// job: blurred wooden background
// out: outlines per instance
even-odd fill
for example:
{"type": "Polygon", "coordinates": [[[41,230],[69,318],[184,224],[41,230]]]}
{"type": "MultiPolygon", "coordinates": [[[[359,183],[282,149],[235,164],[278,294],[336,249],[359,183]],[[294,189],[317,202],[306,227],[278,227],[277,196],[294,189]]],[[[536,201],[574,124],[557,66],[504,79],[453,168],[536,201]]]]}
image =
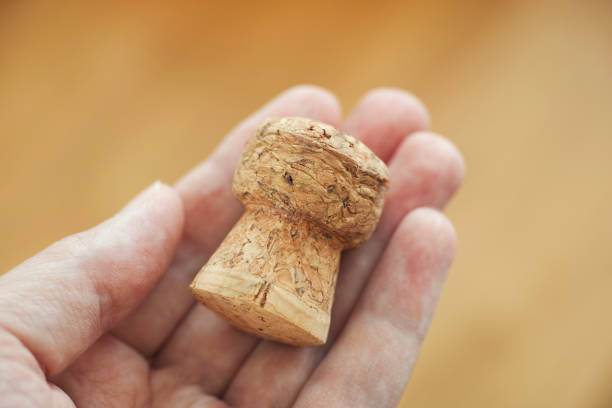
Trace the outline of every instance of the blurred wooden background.
{"type": "Polygon", "coordinates": [[[159,178],[171,183],[206,155],[235,123],[281,90],[296,83],[316,83],[336,92],[348,112],[365,90],[378,85],[402,86],[420,96],[431,109],[433,129],[451,138],[464,152],[468,168],[466,184],[447,211],[459,230],[458,255],[421,357],[401,407],[612,407],[612,216],[612,4],[608,1],[542,2],[458,2],[309,2],[294,5],[261,2],[225,7],[219,2],[104,2],[100,4],[6,1],[0,4],[0,270],[5,271],[58,238],[103,220],[149,183],[159,178]]]}

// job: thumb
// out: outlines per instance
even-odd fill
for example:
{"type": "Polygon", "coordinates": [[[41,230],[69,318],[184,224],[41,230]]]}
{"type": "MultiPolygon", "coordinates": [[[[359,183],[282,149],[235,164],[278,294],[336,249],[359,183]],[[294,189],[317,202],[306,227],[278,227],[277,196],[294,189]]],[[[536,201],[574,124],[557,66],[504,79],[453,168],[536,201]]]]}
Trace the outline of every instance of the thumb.
{"type": "Polygon", "coordinates": [[[157,182],[139,195],[114,217],[91,229],[60,240],[15,268],[0,278],[0,327],[19,339],[32,353],[48,377],[61,371],[102,334],[137,305],[152,288],[167,268],[182,233],[183,221],[183,208],[179,197],[172,188],[157,182]]]}

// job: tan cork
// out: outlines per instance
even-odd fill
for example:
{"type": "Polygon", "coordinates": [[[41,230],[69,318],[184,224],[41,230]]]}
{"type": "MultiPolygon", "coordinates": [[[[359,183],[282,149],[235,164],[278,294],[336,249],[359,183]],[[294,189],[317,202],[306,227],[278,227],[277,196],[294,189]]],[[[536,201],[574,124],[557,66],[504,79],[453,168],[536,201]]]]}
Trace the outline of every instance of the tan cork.
{"type": "Polygon", "coordinates": [[[198,300],[239,328],[264,338],[301,346],[324,344],[327,338],[341,250],[358,246],[370,237],[379,219],[389,180],[386,165],[358,140],[326,124],[303,118],[284,118],[266,121],[247,142],[234,176],[233,191],[246,207],[246,211],[191,284],[191,290],[198,300]]]}

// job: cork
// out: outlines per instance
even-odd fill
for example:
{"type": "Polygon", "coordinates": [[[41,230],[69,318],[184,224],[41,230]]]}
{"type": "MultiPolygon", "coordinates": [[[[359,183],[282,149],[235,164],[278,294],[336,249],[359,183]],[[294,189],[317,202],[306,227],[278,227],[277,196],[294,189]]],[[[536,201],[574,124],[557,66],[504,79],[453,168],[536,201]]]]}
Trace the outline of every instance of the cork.
{"type": "Polygon", "coordinates": [[[304,118],[283,118],[278,120],[267,120],[247,142],[234,176],[233,193],[245,205],[245,212],[191,284],[192,293],[202,303],[240,329],[264,338],[299,346],[321,345],[325,343],[329,329],[331,311],[342,250],[359,246],[371,236],[379,219],[389,180],[388,171],[384,163],[361,142],[329,125],[304,118]]]}

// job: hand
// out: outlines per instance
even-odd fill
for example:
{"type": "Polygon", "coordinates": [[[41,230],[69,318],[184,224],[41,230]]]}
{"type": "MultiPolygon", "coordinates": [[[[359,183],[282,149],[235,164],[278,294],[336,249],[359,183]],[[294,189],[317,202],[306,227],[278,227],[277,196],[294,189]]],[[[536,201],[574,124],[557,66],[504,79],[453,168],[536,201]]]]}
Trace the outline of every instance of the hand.
{"type": "Polygon", "coordinates": [[[452,224],[439,212],[459,186],[463,173],[463,160],[455,147],[447,140],[426,130],[429,116],[416,98],[399,90],[379,89],[367,93],[346,121],[341,122],[339,105],[332,95],[318,88],[302,86],[286,91],[236,127],[207,161],[203,162],[172,187],[157,183],[143,192],[116,215],[100,225],[57,242],[0,278],[0,406],[71,407],[157,406],[162,407],[268,407],[390,407],[396,405],[407,382],[436,305],[444,278],[453,258],[456,239],[452,224]],[[338,126],[359,138],[390,166],[391,186],[377,231],[366,244],[343,255],[328,342],[322,347],[298,348],[258,339],[233,328],[193,299],[187,286],[241,214],[241,206],[231,193],[232,174],[243,144],[265,117],[306,116],[338,126]]]}

